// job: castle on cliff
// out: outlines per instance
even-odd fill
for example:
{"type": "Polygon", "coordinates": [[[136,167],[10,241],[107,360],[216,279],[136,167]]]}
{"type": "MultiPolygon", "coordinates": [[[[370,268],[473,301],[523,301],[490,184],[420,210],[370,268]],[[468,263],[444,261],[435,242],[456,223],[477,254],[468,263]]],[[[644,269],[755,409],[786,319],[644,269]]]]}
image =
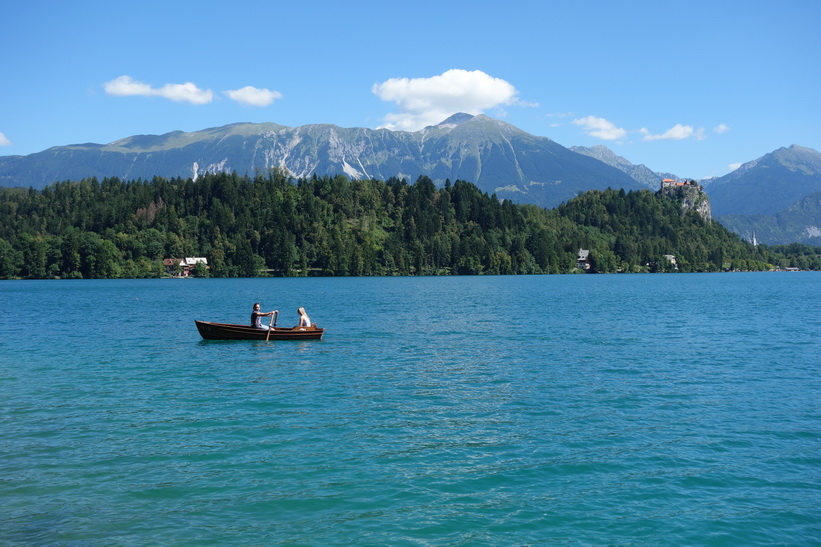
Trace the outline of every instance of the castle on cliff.
{"type": "Polygon", "coordinates": [[[671,179],[666,178],[662,180],[661,187],[662,189],[669,188],[673,188],[689,186],[693,186],[698,187],[698,183],[694,180],[682,181],[678,181],[671,179]]]}
{"type": "Polygon", "coordinates": [[[707,221],[711,221],[711,208],[709,199],[701,186],[695,180],[677,181],[673,179],[663,179],[659,193],[680,201],[681,205],[683,211],[693,210],[701,216],[707,221]]]}

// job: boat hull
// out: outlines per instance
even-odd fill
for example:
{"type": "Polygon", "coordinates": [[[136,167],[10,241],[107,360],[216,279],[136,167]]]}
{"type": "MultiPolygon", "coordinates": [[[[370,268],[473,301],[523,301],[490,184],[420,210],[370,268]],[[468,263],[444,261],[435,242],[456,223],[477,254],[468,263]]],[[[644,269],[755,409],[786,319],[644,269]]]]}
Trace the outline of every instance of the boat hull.
{"type": "Polygon", "coordinates": [[[209,340],[313,340],[321,339],[325,329],[314,326],[308,327],[274,327],[270,332],[270,336],[267,329],[259,329],[248,325],[228,324],[194,320],[202,339],[209,340]]]}

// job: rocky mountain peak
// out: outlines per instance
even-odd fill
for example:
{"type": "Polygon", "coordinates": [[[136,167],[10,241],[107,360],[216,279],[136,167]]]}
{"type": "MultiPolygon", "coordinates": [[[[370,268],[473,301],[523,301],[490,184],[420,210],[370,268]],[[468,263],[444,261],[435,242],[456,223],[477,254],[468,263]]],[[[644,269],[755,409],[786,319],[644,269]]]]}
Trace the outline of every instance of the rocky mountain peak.
{"type": "Polygon", "coordinates": [[[436,125],[439,127],[447,126],[454,127],[466,122],[474,118],[474,116],[470,114],[464,113],[457,113],[452,115],[443,121],[436,125]]]}

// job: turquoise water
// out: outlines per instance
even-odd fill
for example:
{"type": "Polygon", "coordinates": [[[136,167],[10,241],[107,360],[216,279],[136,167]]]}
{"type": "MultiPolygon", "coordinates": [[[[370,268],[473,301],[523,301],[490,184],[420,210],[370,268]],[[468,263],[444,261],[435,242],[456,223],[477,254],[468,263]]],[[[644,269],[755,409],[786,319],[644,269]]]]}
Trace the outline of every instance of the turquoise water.
{"type": "Polygon", "coordinates": [[[821,536],[821,277],[817,273],[209,280],[0,281],[0,544],[131,545],[157,544],[438,545],[683,545],[820,544],[821,536]],[[278,325],[296,324],[296,306],[305,306],[313,321],[328,329],[322,342],[205,342],[198,336],[193,319],[245,323],[255,300],[280,311],[278,325]]]}

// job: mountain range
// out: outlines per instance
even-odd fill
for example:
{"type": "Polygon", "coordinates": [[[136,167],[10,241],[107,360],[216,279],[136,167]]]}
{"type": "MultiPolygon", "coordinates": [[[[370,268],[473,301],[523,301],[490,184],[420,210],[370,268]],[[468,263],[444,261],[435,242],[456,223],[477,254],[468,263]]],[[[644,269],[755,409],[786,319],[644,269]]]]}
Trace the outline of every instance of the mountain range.
{"type": "Polygon", "coordinates": [[[723,215],[717,219],[727,228],[748,240],[772,244],[785,244],[797,242],[821,246],[821,192],[815,192],[800,200],[784,210],[771,215],[763,214],[752,214],[748,215],[736,214],[723,215]]]}
{"type": "Polygon", "coordinates": [[[177,131],[158,136],[146,135],[133,136],[105,145],[91,143],[56,147],[32,155],[0,157],[0,185],[41,188],[55,181],[114,176],[124,179],[149,179],[155,176],[193,178],[208,172],[235,171],[241,174],[263,172],[276,167],[287,169],[294,178],[345,173],[352,178],[371,178],[385,180],[395,177],[413,181],[424,174],[438,184],[459,179],[472,182],[484,191],[512,201],[554,207],[586,190],[612,188],[641,189],[642,185],[622,171],[595,159],[572,151],[545,137],[534,136],[504,122],[481,115],[456,114],[439,124],[414,132],[393,131],[385,129],[343,128],[328,124],[287,127],[271,123],[241,123],[189,133],[177,131]]]}
{"type": "Polygon", "coordinates": [[[788,148],[781,148],[753,161],[746,163],[727,175],[713,180],[709,186],[715,215],[736,214],[775,214],[786,209],[809,194],[821,191],[821,154],[809,148],[793,145],[788,148]]]}
{"type": "Polygon", "coordinates": [[[733,231],[748,239],[771,244],[783,244],[798,242],[821,246],[821,153],[806,147],[793,145],[787,148],[781,148],[743,165],[727,175],[711,180],[706,190],[711,200],[714,218],[733,231]]]}
{"type": "MultiPolygon", "coordinates": [[[[603,146],[567,148],[546,137],[534,136],[507,123],[482,115],[456,114],[438,124],[412,133],[385,129],[343,128],[328,123],[291,127],[270,123],[239,123],[192,132],[175,131],[161,135],[136,135],[107,144],[88,143],[54,147],[26,156],[0,156],[0,186],[42,188],[56,181],[116,177],[124,180],[179,177],[196,179],[207,172],[235,171],[240,174],[266,173],[273,168],[285,169],[295,178],[344,173],[351,178],[404,178],[411,182],[424,174],[438,184],[459,179],[475,183],[481,190],[512,201],[552,208],[587,190],[611,188],[658,190],[662,178],[678,179],[674,174],[655,172],[643,165],[635,165],[603,146]]],[[[772,152],[722,177],[702,182],[711,201],[713,217],[740,235],[767,243],[821,243],[821,196],[812,196],[821,190],[821,153],[795,145],[772,152]]]]}
{"type": "Polygon", "coordinates": [[[661,180],[665,179],[678,179],[677,176],[671,173],[664,173],[654,172],[643,164],[635,165],[624,158],[615,154],[612,150],[602,145],[598,145],[591,147],[571,146],[570,150],[596,159],[614,167],[622,171],[641,184],[655,191],[659,189],[661,180]]]}

